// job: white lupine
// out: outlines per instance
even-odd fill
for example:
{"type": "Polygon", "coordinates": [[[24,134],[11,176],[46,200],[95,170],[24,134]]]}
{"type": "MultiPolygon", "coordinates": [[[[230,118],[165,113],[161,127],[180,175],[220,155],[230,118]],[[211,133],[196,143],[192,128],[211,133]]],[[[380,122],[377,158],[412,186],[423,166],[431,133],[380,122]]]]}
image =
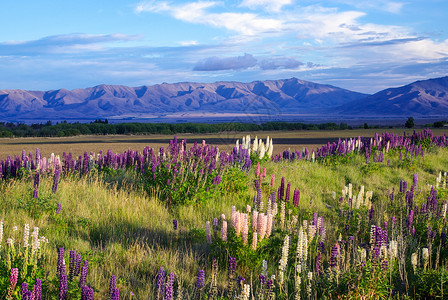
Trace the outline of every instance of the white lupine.
{"type": "Polygon", "coordinates": [[[289,247],[289,235],[286,235],[284,241],[284,243],[282,249],[282,256],[279,262],[279,270],[280,284],[283,284],[284,277],[284,273],[286,270],[287,265],[288,261],[289,247]]]}
{"type": "Polygon", "coordinates": [[[308,277],[308,281],[307,290],[308,298],[311,299],[312,285],[313,274],[312,272],[308,272],[307,277],[308,277]]]}
{"type": "Polygon", "coordinates": [[[422,249],[422,256],[424,268],[426,270],[427,267],[429,263],[429,252],[428,247],[427,249],[426,247],[422,249]]]}
{"type": "Polygon", "coordinates": [[[309,225],[308,228],[308,236],[311,240],[314,237],[317,231],[316,226],[314,225],[309,225]]]}
{"type": "Polygon", "coordinates": [[[442,208],[441,214],[443,218],[446,218],[447,211],[448,205],[447,207],[447,203],[443,203],[442,208]]]}
{"type": "Polygon", "coordinates": [[[398,254],[398,245],[397,241],[393,240],[391,240],[389,246],[389,253],[391,260],[397,258],[398,254]]]}
{"type": "Polygon", "coordinates": [[[351,198],[353,197],[352,190],[352,185],[350,182],[348,185],[348,197],[351,198]]]}
{"type": "Polygon", "coordinates": [[[267,277],[267,262],[268,261],[264,260],[262,262],[262,267],[261,274],[266,277],[267,277]]]}
{"type": "Polygon", "coordinates": [[[246,207],[246,212],[249,213],[251,212],[251,207],[252,206],[248,205],[246,207]]]}
{"type": "Polygon", "coordinates": [[[262,142],[259,150],[259,159],[263,159],[266,153],[266,149],[263,143],[262,142]]]}
{"type": "Polygon", "coordinates": [[[7,245],[12,247],[14,244],[14,240],[11,238],[7,238],[6,243],[7,245]]]}
{"type": "Polygon", "coordinates": [[[244,284],[242,291],[242,292],[239,299],[245,300],[249,300],[250,294],[250,285],[248,284],[244,284]]]}
{"type": "Polygon", "coordinates": [[[415,253],[412,253],[411,257],[411,261],[413,268],[415,274],[417,268],[418,262],[418,256],[417,252],[413,252],[415,253]]]}
{"type": "Polygon", "coordinates": [[[24,226],[23,241],[23,247],[27,248],[29,245],[29,234],[30,228],[29,224],[25,224],[24,226]]]}
{"type": "Polygon", "coordinates": [[[252,150],[254,153],[257,152],[259,147],[258,142],[257,136],[256,136],[253,143],[252,148],[252,150]]]}

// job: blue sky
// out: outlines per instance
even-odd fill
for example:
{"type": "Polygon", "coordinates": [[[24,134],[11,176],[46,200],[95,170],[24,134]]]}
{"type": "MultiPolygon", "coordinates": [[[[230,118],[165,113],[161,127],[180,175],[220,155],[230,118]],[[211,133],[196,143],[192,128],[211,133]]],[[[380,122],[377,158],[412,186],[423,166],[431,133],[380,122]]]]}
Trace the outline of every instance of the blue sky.
{"type": "Polygon", "coordinates": [[[334,0],[322,1],[300,0],[162,1],[131,1],[125,0],[91,1],[17,0],[0,2],[0,29],[0,89],[46,90],[64,88],[70,89],[90,87],[100,84],[120,84],[132,86],[150,85],[167,82],[193,81],[197,82],[266,80],[296,77],[305,80],[334,85],[360,92],[373,93],[387,87],[403,85],[418,80],[448,75],[448,0],[407,1],[369,0],[334,0]]]}

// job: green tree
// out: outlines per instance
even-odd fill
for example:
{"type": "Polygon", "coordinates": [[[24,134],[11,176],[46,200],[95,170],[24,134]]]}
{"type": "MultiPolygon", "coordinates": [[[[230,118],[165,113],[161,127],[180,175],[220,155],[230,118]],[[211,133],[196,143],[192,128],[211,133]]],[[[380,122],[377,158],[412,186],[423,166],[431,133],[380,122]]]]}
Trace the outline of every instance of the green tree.
{"type": "Polygon", "coordinates": [[[415,124],[414,123],[414,119],[413,117],[409,117],[405,124],[405,127],[408,128],[413,128],[415,124]]]}

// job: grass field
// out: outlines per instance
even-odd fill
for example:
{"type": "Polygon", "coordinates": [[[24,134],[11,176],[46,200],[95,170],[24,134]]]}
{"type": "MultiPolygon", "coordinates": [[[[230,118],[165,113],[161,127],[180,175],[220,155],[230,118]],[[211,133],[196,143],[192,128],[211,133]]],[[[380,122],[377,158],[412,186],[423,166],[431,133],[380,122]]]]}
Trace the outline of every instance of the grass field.
{"type": "MultiPolygon", "coordinates": [[[[110,149],[114,152],[121,152],[131,149],[141,151],[146,145],[155,148],[166,147],[169,141],[174,136],[160,135],[139,135],[135,136],[127,135],[94,135],[92,136],[60,137],[42,138],[0,138],[0,159],[4,159],[9,155],[21,155],[23,150],[34,152],[38,147],[44,156],[48,156],[52,153],[59,154],[72,152],[76,156],[83,155],[85,151],[97,153],[101,150],[104,152],[110,149]]],[[[333,141],[338,138],[351,138],[360,136],[369,137],[373,136],[377,130],[373,129],[356,129],[358,130],[306,131],[291,131],[253,132],[235,132],[212,134],[192,135],[194,134],[181,134],[177,135],[179,139],[186,138],[188,143],[192,144],[194,140],[200,143],[204,138],[211,144],[219,145],[222,150],[229,151],[237,139],[241,139],[243,135],[251,134],[252,138],[256,137],[266,139],[267,135],[274,139],[274,149],[275,153],[288,149],[295,150],[302,150],[303,146],[312,149],[327,143],[330,139],[333,141]]],[[[407,129],[391,129],[386,131],[401,134],[405,133],[412,134],[413,130],[407,129]]],[[[433,130],[435,135],[443,135],[446,130],[440,129],[433,130]]]]}
{"type": "MultiPolygon", "coordinates": [[[[253,164],[249,172],[230,166],[212,169],[214,154],[205,148],[195,154],[198,159],[193,168],[190,160],[182,160],[174,150],[167,150],[165,162],[157,164],[158,151],[148,167],[143,175],[134,165],[117,169],[103,165],[100,174],[97,167],[91,166],[90,172],[68,171],[62,173],[55,193],[53,171],[43,170],[36,188],[34,171],[23,170],[16,178],[0,179],[0,218],[2,222],[0,244],[0,298],[20,299],[20,285],[24,280],[32,289],[38,276],[42,281],[44,299],[81,299],[80,275],[67,282],[66,295],[61,297],[62,283],[74,271],[69,250],[76,251],[89,266],[86,280],[82,285],[92,288],[95,299],[109,299],[111,274],[117,277],[115,286],[123,299],[275,299],[297,299],[297,295],[305,299],[433,299],[447,297],[448,284],[447,199],[446,177],[440,174],[448,171],[448,150],[426,143],[423,156],[405,143],[387,151],[385,146],[372,152],[369,162],[362,151],[316,158],[304,157],[300,160],[275,162],[260,159],[260,172],[266,167],[266,175],[257,189],[257,159],[252,156],[253,164]],[[42,243],[39,260],[32,260],[24,273],[24,261],[35,254],[24,245],[24,224],[32,228],[36,226],[49,243],[42,243]],[[255,222],[253,210],[273,216],[274,223],[271,234],[260,238],[252,234],[264,232],[262,221],[255,222]],[[245,213],[250,205],[247,245],[244,241],[244,216],[236,218],[237,212],[245,213]],[[17,285],[11,290],[11,268],[19,269],[17,285]],[[65,248],[65,271],[60,271],[62,262],[58,255],[58,248],[65,248]],[[196,186],[197,193],[192,197],[184,191],[196,186]],[[229,226],[225,239],[222,235],[225,220],[229,226]],[[203,285],[198,275],[200,270],[205,272],[203,285]],[[229,264],[230,258],[236,258],[236,268],[229,264]],[[167,279],[169,273],[174,273],[174,282],[167,279]],[[256,247],[251,246],[255,237],[259,240],[256,247]],[[206,223],[210,222],[210,242],[206,223]],[[219,174],[221,183],[214,182],[219,174]],[[161,266],[166,272],[161,276],[161,266]]],[[[137,149],[147,145],[169,145],[160,141],[166,136],[107,137],[90,137],[55,139],[26,139],[30,147],[38,147],[44,151],[75,151],[62,146],[76,146],[79,151],[95,152],[92,146],[119,151],[115,146],[137,149]]],[[[359,131],[258,133],[259,137],[272,136],[276,153],[281,146],[295,148],[300,144],[276,144],[276,139],[327,138],[374,135],[373,131],[359,131]]],[[[220,135],[180,136],[192,140],[231,139],[220,135]]],[[[24,145],[12,143],[11,148],[24,145]]]]}

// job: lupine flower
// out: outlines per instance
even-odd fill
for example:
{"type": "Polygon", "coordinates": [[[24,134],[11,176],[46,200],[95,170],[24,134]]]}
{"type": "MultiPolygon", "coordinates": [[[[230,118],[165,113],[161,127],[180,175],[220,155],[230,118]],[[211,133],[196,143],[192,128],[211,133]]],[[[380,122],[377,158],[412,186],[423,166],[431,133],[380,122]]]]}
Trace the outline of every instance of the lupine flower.
{"type": "Polygon", "coordinates": [[[54,179],[52,189],[53,194],[55,194],[57,190],[58,186],[60,173],[57,169],[54,175],[54,179]]]}
{"type": "Polygon", "coordinates": [[[164,294],[164,289],[165,273],[165,269],[162,267],[160,267],[158,272],[156,286],[157,299],[161,298],[164,294]]]}
{"type": "Polygon", "coordinates": [[[69,255],[70,259],[69,264],[69,275],[68,280],[71,282],[73,278],[75,271],[76,258],[76,254],[74,250],[70,250],[69,255]]]}
{"type": "Polygon", "coordinates": [[[67,278],[66,274],[61,274],[60,276],[59,293],[59,300],[63,300],[67,299],[67,278]]]}
{"type": "Polygon", "coordinates": [[[81,291],[81,300],[93,300],[93,289],[87,286],[82,286],[81,291]]]}
{"type": "Polygon", "coordinates": [[[173,229],[176,230],[177,230],[177,227],[178,223],[177,219],[173,219],[173,229]]]}
{"type": "Polygon", "coordinates": [[[21,286],[21,299],[24,300],[31,300],[31,291],[28,290],[28,284],[25,282],[23,282],[21,286]]]}
{"type": "Polygon", "coordinates": [[[109,289],[109,299],[112,299],[112,295],[116,287],[116,277],[115,275],[111,275],[109,289]]]}
{"type": "Polygon", "coordinates": [[[199,291],[200,290],[204,287],[205,281],[205,274],[204,270],[199,270],[198,273],[196,287],[199,291]]]}
{"type": "Polygon", "coordinates": [[[64,253],[65,252],[64,248],[60,247],[62,248],[58,248],[58,254],[57,271],[57,276],[59,276],[60,277],[63,272],[65,275],[65,270],[64,253]],[[64,269],[64,273],[63,271],[64,269]]]}
{"type": "Polygon", "coordinates": [[[85,260],[82,268],[81,273],[79,285],[81,287],[85,285],[88,271],[88,266],[89,262],[86,260],[85,260]]]}
{"type": "Polygon", "coordinates": [[[111,296],[111,300],[120,300],[120,295],[119,290],[118,288],[114,288],[114,289],[111,296]]]}
{"type": "Polygon", "coordinates": [[[12,299],[13,295],[13,293],[15,289],[17,283],[18,277],[18,268],[11,268],[9,286],[7,299],[12,299]]]}
{"type": "Polygon", "coordinates": [[[166,285],[165,292],[165,296],[164,300],[172,300],[173,298],[173,288],[175,276],[176,275],[172,272],[171,272],[168,278],[168,281],[166,285]]]}
{"type": "Polygon", "coordinates": [[[275,174],[272,174],[271,177],[271,181],[270,184],[272,188],[274,186],[275,178],[275,174]]]}
{"type": "Polygon", "coordinates": [[[56,214],[60,214],[62,206],[60,202],[57,204],[56,213],[56,214]]]}
{"type": "Polygon", "coordinates": [[[38,278],[36,278],[35,284],[33,288],[32,293],[31,299],[36,300],[42,300],[42,283],[40,279],[38,278]]]}
{"type": "Polygon", "coordinates": [[[81,268],[81,254],[77,254],[76,256],[76,260],[74,272],[74,276],[78,276],[80,272],[81,268]]]}

